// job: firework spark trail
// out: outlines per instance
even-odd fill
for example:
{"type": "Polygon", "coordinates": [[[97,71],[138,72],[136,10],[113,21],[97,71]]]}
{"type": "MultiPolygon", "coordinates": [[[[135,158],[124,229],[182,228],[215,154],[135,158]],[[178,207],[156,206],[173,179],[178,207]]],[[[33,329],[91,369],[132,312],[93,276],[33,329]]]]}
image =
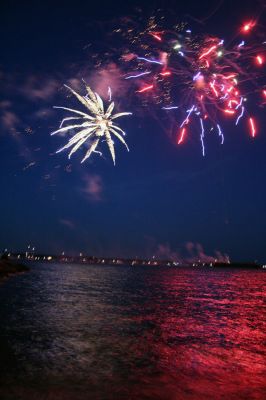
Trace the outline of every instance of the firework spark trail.
{"type": "Polygon", "coordinates": [[[160,75],[163,76],[170,76],[171,74],[171,72],[169,71],[164,71],[166,72],[161,72],[160,75]]]}
{"type": "Polygon", "coordinates": [[[210,87],[211,87],[216,97],[220,97],[219,96],[218,92],[215,87],[215,82],[216,84],[215,79],[214,81],[210,83],[210,87]]]}
{"type": "Polygon", "coordinates": [[[163,63],[157,60],[149,59],[142,57],[137,57],[138,60],[147,61],[145,62],[161,65],[163,65],[163,63]]]}
{"type": "Polygon", "coordinates": [[[181,132],[180,139],[179,137],[178,144],[181,144],[183,142],[186,132],[186,128],[183,128],[181,132]]]}
{"type": "Polygon", "coordinates": [[[159,41],[162,41],[162,38],[159,36],[160,35],[154,32],[150,32],[150,33],[153,37],[159,41]]]}
{"type": "Polygon", "coordinates": [[[242,106],[243,101],[243,97],[241,97],[241,99],[239,103],[238,104],[235,109],[236,109],[236,110],[242,106]]]}
{"type": "Polygon", "coordinates": [[[67,117],[63,119],[60,124],[59,128],[61,128],[65,122],[66,121],[72,120],[83,119],[83,117],[67,117]]]}
{"type": "Polygon", "coordinates": [[[241,112],[236,121],[236,125],[238,125],[239,121],[243,116],[245,109],[242,105],[241,110],[241,112]]]}
{"type": "Polygon", "coordinates": [[[255,123],[254,122],[253,118],[250,117],[249,120],[250,127],[251,129],[251,133],[252,137],[255,137],[256,133],[255,123]]]}
{"type": "Polygon", "coordinates": [[[113,101],[112,100],[112,91],[110,86],[109,85],[108,90],[109,102],[113,101]]]}
{"type": "Polygon", "coordinates": [[[129,79],[137,78],[147,75],[151,73],[151,71],[146,71],[148,72],[143,72],[135,75],[131,75],[125,78],[126,80],[129,79]]]}
{"type": "Polygon", "coordinates": [[[201,136],[200,136],[202,147],[202,155],[205,156],[205,151],[204,140],[205,132],[202,118],[200,118],[201,132],[201,136]]]}
{"type": "Polygon", "coordinates": [[[221,127],[220,128],[219,124],[217,124],[217,127],[219,135],[221,138],[221,144],[225,143],[224,142],[224,136],[222,132],[221,127]]]}
{"type": "Polygon", "coordinates": [[[194,105],[190,108],[192,109],[187,110],[188,115],[187,116],[183,121],[181,125],[180,126],[181,129],[185,124],[187,124],[189,120],[189,118],[191,114],[194,110],[195,106],[194,105]]]}
{"type": "Polygon", "coordinates": [[[258,65],[262,65],[264,63],[264,59],[261,55],[257,55],[256,60],[258,65]]]}
{"type": "Polygon", "coordinates": [[[226,114],[234,115],[235,114],[235,110],[225,109],[224,112],[226,114]]]}
{"type": "Polygon", "coordinates": [[[171,106],[167,107],[162,107],[162,109],[166,110],[170,110],[177,109],[180,107],[178,106],[171,106]]]}
{"type": "Polygon", "coordinates": [[[200,71],[193,77],[193,81],[194,81],[201,77],[202,76],[200,71]]]}
{"type": "Polygon", "coordinates": [[[153,85],[148,85],[150,86],[145,86],[145,87],[137,91],[138,93],[142,93],[150,90],[153,89],[153,85]]]}
{"type": "Polygon", "coordinates": [[[208,55],[214,51],[217,47],[215,44],[214,46],[213,46],[205,52],[200,55],[199,60],[200,60],[208,55]]]}

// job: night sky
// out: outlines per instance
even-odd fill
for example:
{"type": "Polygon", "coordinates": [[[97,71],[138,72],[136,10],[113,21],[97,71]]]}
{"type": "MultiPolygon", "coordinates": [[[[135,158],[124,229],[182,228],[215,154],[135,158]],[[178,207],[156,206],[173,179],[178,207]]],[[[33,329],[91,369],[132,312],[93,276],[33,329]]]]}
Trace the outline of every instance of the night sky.
{"type": "Polygon", "coordinates": [[[192,255],[215,255],[217,251],[237,261],[266,261],[266,184],[266,127],[265,108],[257,106],[257,101],[251,94],[249,106],[258,121],[258,134],[255,140],[250,137],[244,123],[235,128],[234,123],[224,125],[226,139],[222,146],[211,134],[206,140],[206,156],[202,157],[198,136],[191,134],[186,143],[181,147],[176,146],[167,131],[147,109],[140,112],[132,107],[131,100],[117,95],[118,108],[124,111],[132,111],[134,115],[120,122],[127,132],[128,154],[122,144],[116,143],[117,164],[114,168],[108,149],[103,149],[104,157],[93,155],[87,163],[80,164],[80,154],[68,159],[66,153],[54,154],[64,142],[64,138],[49,135],[58,126],[64,114],[53,109],[52,105],[78,106],[62,87],[64,83],[75,83],[84,76],[93,88],[95,76],[90,61],[96,46],[99,54],[105,50],[104,31],[122,17],[133,15],[137,6],[142,5],[144,17],[150,15],[162,4],[173,13],[178,21],[187,20],[194,29],[199,29],[229,40],[241,24],[249,18],[260,16],[260,28],[265,29],[265,12],[262,1],[195,1],[187,0],[183,2],[166,1],[162,2],[146,1],[144,5],[136,1],[83,2],[3,1],[0,10],[0,153],[1,215],[0,248],[7,248],[12,251],[24,251],[30,243],[38,252],[75,254],[82,252],[90,255],[147,256],[186,258],[192,255]]]}

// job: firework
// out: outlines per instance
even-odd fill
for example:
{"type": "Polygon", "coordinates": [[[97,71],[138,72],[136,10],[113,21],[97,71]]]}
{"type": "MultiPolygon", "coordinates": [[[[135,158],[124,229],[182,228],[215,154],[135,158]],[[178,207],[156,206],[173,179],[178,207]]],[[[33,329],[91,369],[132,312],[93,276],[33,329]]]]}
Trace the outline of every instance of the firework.
{"type": "MultiPolygon", "coordinates": [[[[69,139],[68,143],[57,151],[57,153],[72,148],[68,156],[69,159],[84,143],[89,143],[89,147],[81,162],[82,164],[94,152],[101,153],[95,150],[101,141],[105,140],[112,156],[113,163],[115,164],[115,156],[114,143],[112,137],[115,137],[123,143],[129,152],[129,149],[125,140],[123,137],[126,133],[113,121],[120,117],[133,114],[128,112],[123,112],[112,115],[115,106],[114,102],[111,102],[105,111],[103,101],[99,95],[91,90],[89,86],[86,86],[87,96],[82,96],[71,88],[65,85],[65,86],[79,101],[83,105],[87,112],[63,107],[53,107],[68,111],[72,113],[70,117],[64,118],[61,123],[59,129],[51,133],[51,135],[68,132],[72,130],[77,132],[69,139]],[[63,126],[65,122],[70,120],[79,120],[79,123],[66,126],[63,126]]],[[[108,89],[109,98],[111,101],[111,88],[108,89]]]]}
{"type": "MultiPolygon", "coordinates": [[[[189,125],[194,124],[193,131],[198,131],[203,157],[206,153],[204,142],[208,133],[212,131],[216,132],[221,144],[226,140],[221,126],[224,118],[234,119],[236,125],[246,118],[251,138],[255,137],[257,133],[255,118],[249,114],[247,106],[249,97],[255,93],[261,92],[261,85],[266,86],[260,81],[264,78],[261,72],[265,63],[266,42],[256,33],[257,23],[251,20],[243,24],[234,40],[227,41],[218,37],[207,35],[193,35],[186,23],[177,24],[170,29],[164,27],[166,18],[160,17],[158,23],[153,15],[143,31],[137,31],[133,25],[126,29],[124,37],[131,43],[121,56],[122,66],[126,71],[124,78],[130,82],[135,94],[142,104],[149,107],[154,104],[167,112],[173,110],[176,121],[177,143],[183,144],[189,133],[189,125]]],[[[266,92],[264,87],[261,95],[265,100],[266,92]]]]}

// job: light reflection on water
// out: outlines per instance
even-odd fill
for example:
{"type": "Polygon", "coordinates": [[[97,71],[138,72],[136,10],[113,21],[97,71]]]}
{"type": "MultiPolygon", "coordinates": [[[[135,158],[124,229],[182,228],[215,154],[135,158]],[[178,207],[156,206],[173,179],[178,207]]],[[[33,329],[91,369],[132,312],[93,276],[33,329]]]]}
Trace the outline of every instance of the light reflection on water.
{"type": "Polygon", "coordinates": [[[204,270],[157,268],[142,268],[47,264],[35,264],[30,273],[11,278],[0,286],[0,398],[5,400],[14,399],[63,400],[96,399],[198,399],[266,399],[265,373],[266,340],[266,316],[265,291],[266,276],[263,271],[239,270],[204,270]]]}

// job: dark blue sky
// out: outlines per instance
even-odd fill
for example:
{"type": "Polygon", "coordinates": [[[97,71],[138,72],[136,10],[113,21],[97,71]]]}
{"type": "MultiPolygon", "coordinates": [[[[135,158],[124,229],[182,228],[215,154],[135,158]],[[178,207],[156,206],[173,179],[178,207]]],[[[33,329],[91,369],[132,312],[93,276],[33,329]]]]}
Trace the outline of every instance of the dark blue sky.
{"type": "MultiPolygon", "coordinates": [[[[75,157],[69,162],[65,153],[54,154],[64,138],[50,136],[50,132],[58,126],[62,114],[54,112],[51,106],[73,104],[73,99],[67,98],[62,84],[76,80],[83,74],[92,75],[89,44],[97,44],[100,55],[107,43],[101,43],[105,27],[124,16],[131,16],[139,2],[74,2],[69,5],[59,2],[22,2],[9,1],[1,5],[0,28],[1,33],[0,54],[0,152],[1,216],[0,247],[15,250],[24,250],[28,244],[34,245],[38,251],[76,253],[80,251],[89,254],[104,255],[139,256],[184,254],[185,249],[199,252],[198,243],[202,245],[206,254],[214,255],[217,250],[235,260],[254,260],[265,261],[266,215],[265,205],[266,191],[265,181],[266,169],[266,130],[265,109],[258,107],[256,98],[250,97],[250,107],[259,122],[259,132],[255,141],[249,137],[245,124],[235,128],[233,124],[225,124],[226,139],[223,146],[210,134],[206,139],[206,157],[202,157],[198,136],[192,134],[184,146],[177,147],[158,120],[145,110],[139,113],[133,109],[134,116],[123,120],[122,124],[126,131],[130,152],[126,152],[121,144],[116,146],[117,164],[114,168],[107,150],[103,159],[96,155],[85,164],[80,165],[80,157],[75,157]]],[[[265,29],[262,2],[246,1],[187,1],[182,6],[175,1],[160,2],[173,11],[179,21],[186,19],[196,28],[228,39],[247,18],[260,15],[260,28],[265,29]],[[197,24],[195,20],[202,20],[205,24],[197,24]]],[[[145,0],[144,15],[148,16],[161,3],[145,0]]],[[[118,106],[127,112],[132,106],[129,100],[118,98],[118,106]]]]}

